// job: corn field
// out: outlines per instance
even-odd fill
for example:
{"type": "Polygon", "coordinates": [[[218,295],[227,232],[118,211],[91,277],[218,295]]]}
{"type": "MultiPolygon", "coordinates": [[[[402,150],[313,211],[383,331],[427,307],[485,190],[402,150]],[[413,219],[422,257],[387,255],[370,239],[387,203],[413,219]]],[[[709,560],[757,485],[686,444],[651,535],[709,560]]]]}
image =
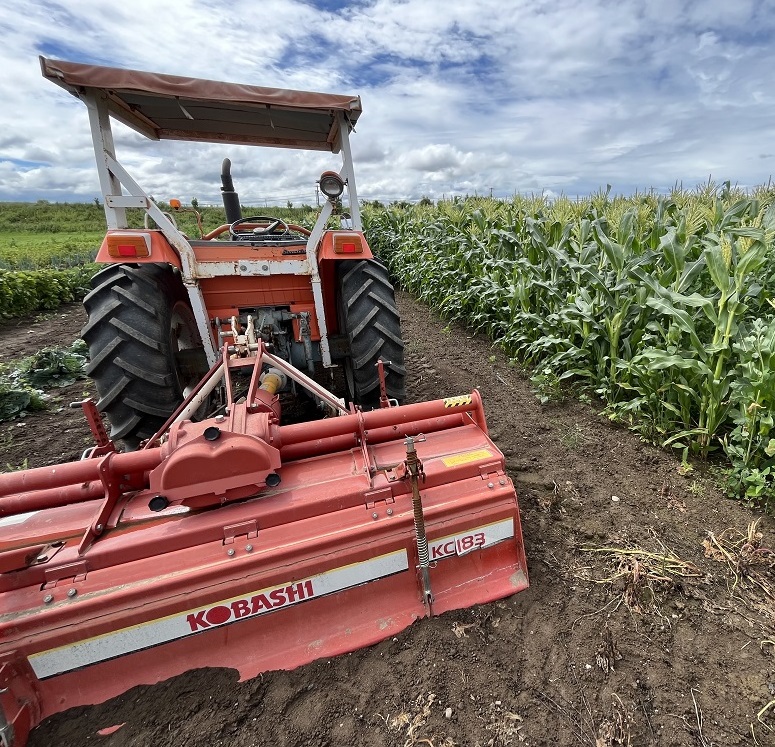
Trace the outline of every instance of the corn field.
{"type": "Polygon", "coordinates": [[[584,202],[517,197],[511,203],[478,198],[411,207],[367,208],[365,217],[370,244],[388,265],[397,282],[446,317],[490,336],[513,360],[534,370],[533,383],[544,400],[568,390],[603,400],[605,415],[639,432],[646,440],[679,450],[688,467],[690,455],[720,466],[729,492],[771,511],[775,508],[775,436],[772,432],[775,394],[775,190],[763,188],[747,194],[726,185],[719,189],[711,184],[692,192],[677,190],[667,196],[648,194],[613,198],[602,192],[584,202]]]}

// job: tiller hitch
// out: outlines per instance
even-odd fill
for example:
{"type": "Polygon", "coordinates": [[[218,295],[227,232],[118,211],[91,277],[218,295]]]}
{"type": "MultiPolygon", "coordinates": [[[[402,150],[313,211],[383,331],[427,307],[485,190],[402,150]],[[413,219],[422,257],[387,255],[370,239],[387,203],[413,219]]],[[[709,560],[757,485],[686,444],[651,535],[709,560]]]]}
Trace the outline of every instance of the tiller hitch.
{"type": "Polygon", "coordinates": [[[528,582],[516,494],[500,452],[489,437],[479,393],[394,407],[384,398],[381,409],[365,412],[346,408],[343,402],[263,347],[260,341],[224,346],[222,358],[163,429],[136,452],[118,453],[104,439],[80,461],[0,475],[0,747],[20,747],[39,720],[71,707],[102,702],[140,684],[152,684],[197,667],[233,667],[246,679],[268,670],[287,669],[369,645],[399,632],[416,619],[505,597],[526,588],[528,582]],[[280,426],[279,392],[288,377],[309,390],[332,414],[321,420],[280,426]],[[228,395],[223,413],[197,423],[188,419],[221,382],[228,395]],[[246,397],[235,400],[231,371],[253,367],[246,397]]]}

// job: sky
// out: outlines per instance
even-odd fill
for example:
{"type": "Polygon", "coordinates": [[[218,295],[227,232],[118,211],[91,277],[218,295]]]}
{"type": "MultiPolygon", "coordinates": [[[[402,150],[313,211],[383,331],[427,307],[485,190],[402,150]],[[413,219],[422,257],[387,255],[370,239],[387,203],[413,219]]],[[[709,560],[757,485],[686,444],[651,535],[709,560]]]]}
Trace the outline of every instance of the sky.
{"type": "MultiPolygon", "coordinates": [[[[37,56],[258,85],[360,95],[364,111],[351,139],[359,198],[385,202],[481,193],[505,199],[516,193],[583,196],[610,185],[615,194],[696,186],[710,179],[746,187],[767,183],[775,168],[775,0],[367,0],[361,3],[332,0],[136,0],[120,3],[93,0],[0,0],[0,201],[91,201],[100,195],[85,105],[42,77],[37,56]]],[[[117,158],[147,192],[159,199],[218,203],[221,159],[231,157],[235,186],[244,205],[315,204],[315,183],[323,169],[340,167],[340,157],[322,153],[164,141],[157,144],[120,125],[114,127],[117,158]]]]}

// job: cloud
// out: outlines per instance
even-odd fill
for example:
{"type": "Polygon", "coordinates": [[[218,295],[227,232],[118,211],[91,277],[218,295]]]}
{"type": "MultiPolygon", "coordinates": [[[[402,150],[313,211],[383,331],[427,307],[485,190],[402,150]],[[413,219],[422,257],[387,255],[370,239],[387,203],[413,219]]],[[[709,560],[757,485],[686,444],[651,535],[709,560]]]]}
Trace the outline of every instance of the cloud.
{"type": "MultiPolygon", "coordinates": [[[[384,0],[345,3],[338,0],[263,0],[259,11],[250,0],[184,0],[166,4],[145,0],[120,5],[101,0],[47,1],[6,7],[0,35],[0,60],[5,74],[0,82],[0,199],[93,199],[98,190],[85,106],[39,76],[38,53],[109,65],[262,85],[361,94],[365,110],[353,139],[360,196],[371,199],[413,199],[474,192],[507,196],[516,191],[591,192],[610,182],[618,192],[702,182],[710,175],[747,186],[768,181],[772,164],[768,146],[775,109],[769,71],[775,67],[775,0],[621,0],[531,0],[500,1],[384,0]]],[[[338,159],[324,154],[151,141],[117,126],[117,155],[139,182],[152,194],[218,202],[220,161],[232,157],[241,198],[271,204],[314,200],[314,182],[324,168],[338,168],[338,159]]]]}
{"type": "Polygon", "coordinates": [[[419,149],[412,150],[401,156],[400,161],[409,168],[417,171],[429,173],[443,172],[453,175],[458,174],[462,168],[474,158],[473,154],[462,152],[450,144],[431,144],[419,149]]]}

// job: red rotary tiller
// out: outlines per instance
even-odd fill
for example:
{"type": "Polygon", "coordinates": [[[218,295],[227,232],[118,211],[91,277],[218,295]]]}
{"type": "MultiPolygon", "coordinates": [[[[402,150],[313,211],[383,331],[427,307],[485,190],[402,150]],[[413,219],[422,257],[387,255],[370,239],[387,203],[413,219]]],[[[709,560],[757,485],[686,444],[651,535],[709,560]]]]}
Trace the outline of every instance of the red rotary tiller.
{"type": "Polygon", "coordinates": [[[425,403],[383,407],[366,413],[350,408],[300,372],[265,351],[260,343],[224,346],[221,361],[186,400],[168,428],[136,452],[118,453],[95,424],[101,443],[82,461],[0,475],[0,745],[19,747],[40,719],[74,706],[101,702],[139,684],[151,684],[197,667],[222,666],[237,668],[244,679],[270,669],[287,669],[365,646],[395,634],[419,618],[501,598],[526,588],[528,582],[516,495],[501,454],[489,437],[479,392],[425,403]],[[286,375],[313,391],[339,414],[325,419],[279,426],[279,398],[273,393],[286,375]],[[230,394],[232,370],[252,367],[249,395],[242,401],[228,400],[228,413],[196,423],[183,418],[212,383],[223,379],[230,394]]]}

